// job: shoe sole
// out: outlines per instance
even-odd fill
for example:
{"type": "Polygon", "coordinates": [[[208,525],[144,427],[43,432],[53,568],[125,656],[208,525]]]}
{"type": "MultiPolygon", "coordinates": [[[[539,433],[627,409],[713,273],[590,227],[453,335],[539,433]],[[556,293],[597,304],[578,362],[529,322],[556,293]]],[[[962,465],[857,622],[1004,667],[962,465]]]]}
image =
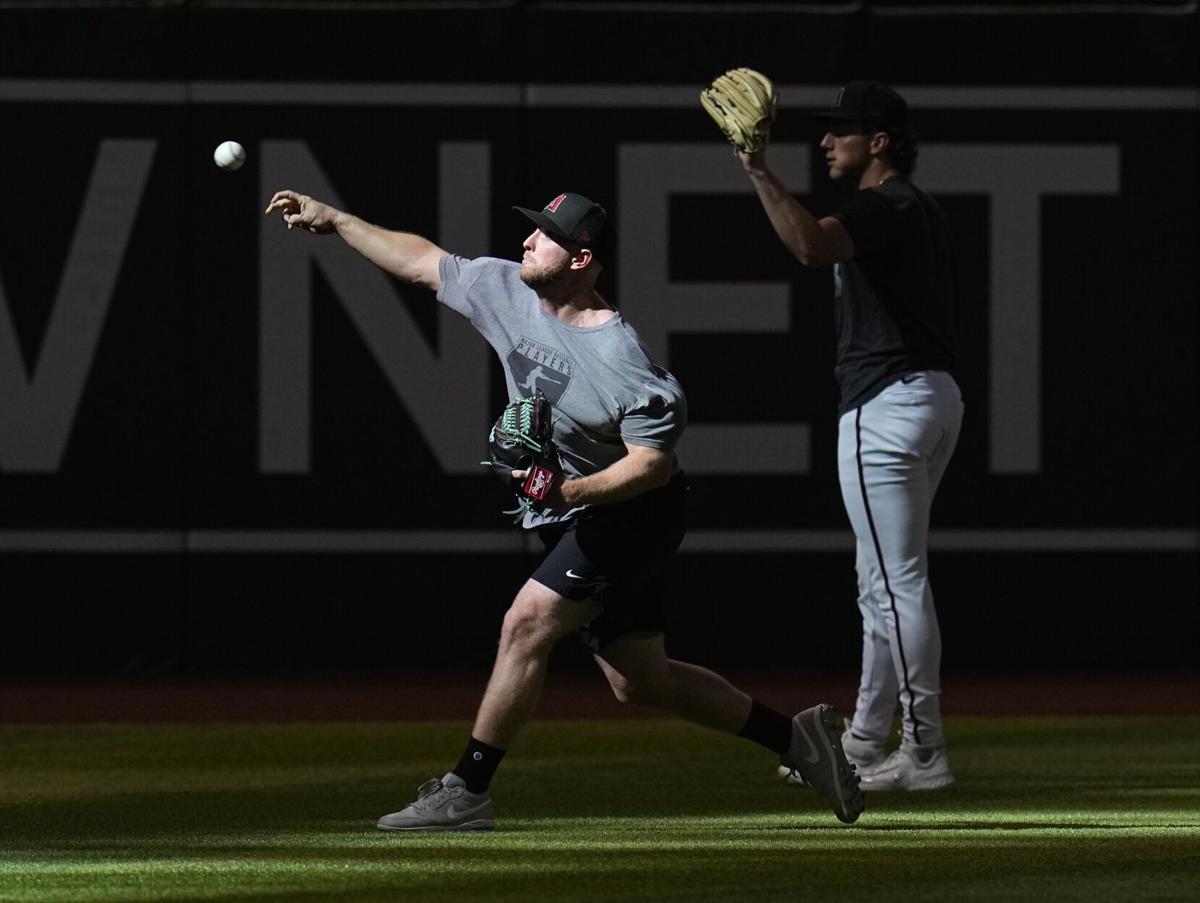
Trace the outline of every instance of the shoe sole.
{"type": "Polygon", "coordinates": [[[955,789],[957,785],[956,779],[952,776],[948,778],[935,779],[914,785],[904,786],[893,784],[878,786],[872,786],[867,780],[861,783],[862,791],[887,792],[925,792],[946,791],[955,789]]]}
{"type": "Polygon", "coordinates": [[[379,823],[375,826],[381,830],[399,832],[462,831],[487,831],[494,830],[496,824],[492,821],[473,821],[455,825],[428,825],[403,827],[387,825],[379,823]]]}

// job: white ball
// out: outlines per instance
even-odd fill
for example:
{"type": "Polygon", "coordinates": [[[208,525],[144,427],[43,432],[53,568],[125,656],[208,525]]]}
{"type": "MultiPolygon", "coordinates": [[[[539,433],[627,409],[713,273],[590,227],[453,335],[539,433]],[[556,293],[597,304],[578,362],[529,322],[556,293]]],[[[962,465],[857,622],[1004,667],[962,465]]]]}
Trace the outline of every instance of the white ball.
{"type": "Polygon", "coordinates": [[[213,155],[214,162],[222,169],[230,171],[237,170],[245,163],[246,155],[244,148],[237,141],[225,141],[216,148],[213,155]]]}

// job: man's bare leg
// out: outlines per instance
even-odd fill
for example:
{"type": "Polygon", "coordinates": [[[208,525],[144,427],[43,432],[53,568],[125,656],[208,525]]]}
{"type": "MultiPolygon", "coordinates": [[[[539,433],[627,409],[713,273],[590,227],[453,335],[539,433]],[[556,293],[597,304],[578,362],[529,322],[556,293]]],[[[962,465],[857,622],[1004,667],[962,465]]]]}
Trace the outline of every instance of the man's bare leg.
{"type": "Polygon", "coordinates": [[[664,710],[690,721],[720,731],[737,734],[745,725],[753,707],[752,698],[732,685],[722,676],[700,666],[669,659],[665,652],[664,639],[661,634],[629,634],[607,645],[595,657],[619,700],[664,710]]]}
{"type": "Polygon", "coordinates": [[[478,710],[472,733],[475,738],[494,746],[507,749],[535,709],[543,686],[548,658],[558,640],[588,623],[602,610],[594,601],[578,602],[565,598],[534,580],[528,580],[516,596],[504,619],[497,655],[491,676],[478,710]]]}

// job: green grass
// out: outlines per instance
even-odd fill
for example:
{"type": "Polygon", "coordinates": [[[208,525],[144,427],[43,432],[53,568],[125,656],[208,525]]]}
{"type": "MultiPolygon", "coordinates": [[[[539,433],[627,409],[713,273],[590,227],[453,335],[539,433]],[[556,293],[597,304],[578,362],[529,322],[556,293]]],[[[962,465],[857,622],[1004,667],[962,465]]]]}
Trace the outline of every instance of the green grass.
{"type": "Polygon", "coordinates": [[[951,793],[870,795],[867,812],[854,827],[841,826],[811,792],[789,790],[774,779],[771,755],[749,744],[671,721],[540,722],[530,725],[492,785],[500,827],[495,833],[403,835],[375,831],[374,819],[411,801],[416,783],[453,765],[469,727],[463,723],[27,726],[0,728],[0,901],[115,901],[726,900],[971,900],[1200,900],[1200,717],[1169,718],[953,719],[948,725],[960,788],[951,793]]]}

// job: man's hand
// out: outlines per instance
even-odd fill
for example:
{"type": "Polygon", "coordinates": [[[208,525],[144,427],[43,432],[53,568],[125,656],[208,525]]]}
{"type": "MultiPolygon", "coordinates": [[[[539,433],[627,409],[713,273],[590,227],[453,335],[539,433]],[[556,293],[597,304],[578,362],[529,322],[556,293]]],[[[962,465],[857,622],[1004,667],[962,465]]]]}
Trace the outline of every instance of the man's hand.
{"type": "MultiPolygon", "coordinates": [[[[562,488],[566,482],[561,474],[538,504],[543,509],[558,511],[565,511],[574,506],[564,498],[562,488]]],[[[531,472],[527,470],[514,470],[511,475],[515,485],[523,485],[531,472]]]]}
{"type": "Polygon", "coordinates": [[[758,176],[763,175],[767,170],[766,156],[765,149],[751,153],[740,151],[735,151],[736,155],[741,163],[746,173],[752,176],[758,176]]]}
{"type": "Polygon", "coordinates": [[[309,196],[289,190],[283,190],[275,193],[264,212],[267,216],[276,211],[281,211],[283,220],[289,229],[297,227],[316,234],[330,234],[336,230],[336,221],[341,211],[331,206],[315,201],[309,196]]]}

